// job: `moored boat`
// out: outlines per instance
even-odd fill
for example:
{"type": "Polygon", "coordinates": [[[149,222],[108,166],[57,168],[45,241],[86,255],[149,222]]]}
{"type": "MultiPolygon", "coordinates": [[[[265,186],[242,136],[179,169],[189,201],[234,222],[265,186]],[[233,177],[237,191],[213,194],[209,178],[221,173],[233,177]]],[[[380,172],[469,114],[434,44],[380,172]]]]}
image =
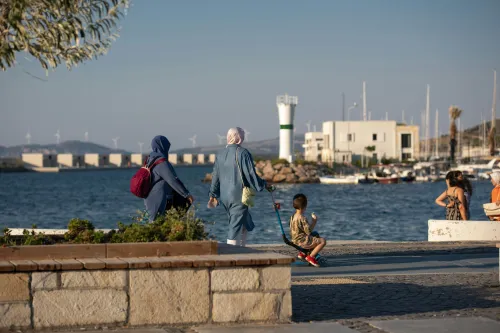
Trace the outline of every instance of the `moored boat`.
{"type": "Polygon", "coordinates": [[[339,177],[331,176],[326,176],[318,178],[320,179],[320,183],[325,184],[336,184],[340,185],[342,184],[346,185],[347,184],[358,184],[358,178],[354,176],[339,177]]]}

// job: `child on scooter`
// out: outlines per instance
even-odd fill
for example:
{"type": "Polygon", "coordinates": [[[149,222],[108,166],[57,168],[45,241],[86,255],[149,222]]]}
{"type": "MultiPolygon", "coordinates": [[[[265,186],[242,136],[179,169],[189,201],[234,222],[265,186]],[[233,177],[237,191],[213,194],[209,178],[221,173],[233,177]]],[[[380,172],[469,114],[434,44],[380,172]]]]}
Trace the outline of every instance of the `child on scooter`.
{"type": "Polygon", "coordinates": [[[326,244],[326,240],[322,238],[315,232],[312,231],[316,225],[318,218],[313,212],[312,217],[312,222],[308,223],[308,219],[305,214],[307,206],[307,198],[303,193],[296,194],[293,199],[293,206],[296,211],[290,220],[290,227],[292,242],[306,250],[312,250],[309,255],[299,251],[298,257],[299,259],[304,260],[304,259],[312,265],[316,267],[320,266],[316,259],[316,257],[326,244]]]}

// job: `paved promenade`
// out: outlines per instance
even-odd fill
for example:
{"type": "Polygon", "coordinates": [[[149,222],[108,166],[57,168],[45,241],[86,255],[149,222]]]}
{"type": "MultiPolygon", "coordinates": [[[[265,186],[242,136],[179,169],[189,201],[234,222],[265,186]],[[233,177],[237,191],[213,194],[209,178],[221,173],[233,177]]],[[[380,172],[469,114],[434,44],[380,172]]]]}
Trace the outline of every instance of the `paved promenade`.
{"type": "MultiPolygon", "coordinates": [[[[258,332],[273,333],[283,332],[298,333],[306,332],[353,333],[411,333],[430,332],[434,333],[449,332],[500,333],[500,294],[498,261],[499,257],[498,250],[492,243],[343,243],[328,245],[324,253],[328,260],[328,267],[314,268],[299,262],[293,264],[292,275],[293,324],[273,326],[220,327],[164,328],[152,330],[133,329],[133,333],[254,333],[258,332]]],[[[294,255],[295,251],[283,246],[258,246],[259,249],[294,255]]]]}

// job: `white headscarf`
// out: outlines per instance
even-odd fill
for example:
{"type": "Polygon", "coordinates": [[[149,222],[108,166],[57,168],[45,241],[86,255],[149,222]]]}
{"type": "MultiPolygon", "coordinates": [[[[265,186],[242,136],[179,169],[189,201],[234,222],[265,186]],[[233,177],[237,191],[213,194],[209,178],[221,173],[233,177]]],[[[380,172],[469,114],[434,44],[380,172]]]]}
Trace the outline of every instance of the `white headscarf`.
{"type": "Polygon", "coordinates": [[[494,172],[490,175],[495,185],[500,185],[500,172],[496,171],[494,172]]]}
{"type": "Polygon", "coordinates": [[[243,129],[239,127],[235,127],[237,128],[232,128],[228,130],[227,137],[227,144],[242,144],[245,138],[245,133],[243,129]]]}

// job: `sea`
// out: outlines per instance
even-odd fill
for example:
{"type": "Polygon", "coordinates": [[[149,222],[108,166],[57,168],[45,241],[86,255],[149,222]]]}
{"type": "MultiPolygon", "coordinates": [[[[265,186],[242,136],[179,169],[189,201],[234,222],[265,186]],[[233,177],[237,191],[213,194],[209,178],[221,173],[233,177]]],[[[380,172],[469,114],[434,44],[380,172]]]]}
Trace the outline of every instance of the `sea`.
{"type": "MultiPolygon", "coordinates": [[[[321,235],[331,240],[423,241],[427,241],[427,220],[432,219],[445,219],[445,209],[435,204],[435,200],[446,188],[445,182],[431,183],[416,183],[356,185],[290,184],[278,184],[275,197],[281,204],[280,216],[288,233],[288,221],[293,211],[291,200],[296,193],[306,193],[309,202],[308,213],[314,212],[319,218],[316,229],[321,235]]],[[[69,220],[76,217],[92,221],[97,228],[116,228],[117,222],[130,223],[137,212],[144,209],[144,202],[129,192],[129,182],[136,170],[132,169],[102,171],[83,171],[52,173],[0,173],[0,228],[28,228],[35,224],[39,228],[66,228],[69,220]]],[[[211,172],[211,167],[195,166],[176,167],[177,174],[196,199],[195,208],[197,216],[206,221],[206,230],[215,240],[226,241],[228,218],[223,208],[207,209],[209,184],[201,182],[205,175],[211,172]]],[[[248,243],[281,243],[281,233],[271,196],[268,192],[257,193],[256,204],[250,211],[257,228],[249,234],[248,243]]],[[[475,181],[471,204],[471,220],[487,220],[481,206],[488,201],[492,186],[489,181],[475,181]]]]}

